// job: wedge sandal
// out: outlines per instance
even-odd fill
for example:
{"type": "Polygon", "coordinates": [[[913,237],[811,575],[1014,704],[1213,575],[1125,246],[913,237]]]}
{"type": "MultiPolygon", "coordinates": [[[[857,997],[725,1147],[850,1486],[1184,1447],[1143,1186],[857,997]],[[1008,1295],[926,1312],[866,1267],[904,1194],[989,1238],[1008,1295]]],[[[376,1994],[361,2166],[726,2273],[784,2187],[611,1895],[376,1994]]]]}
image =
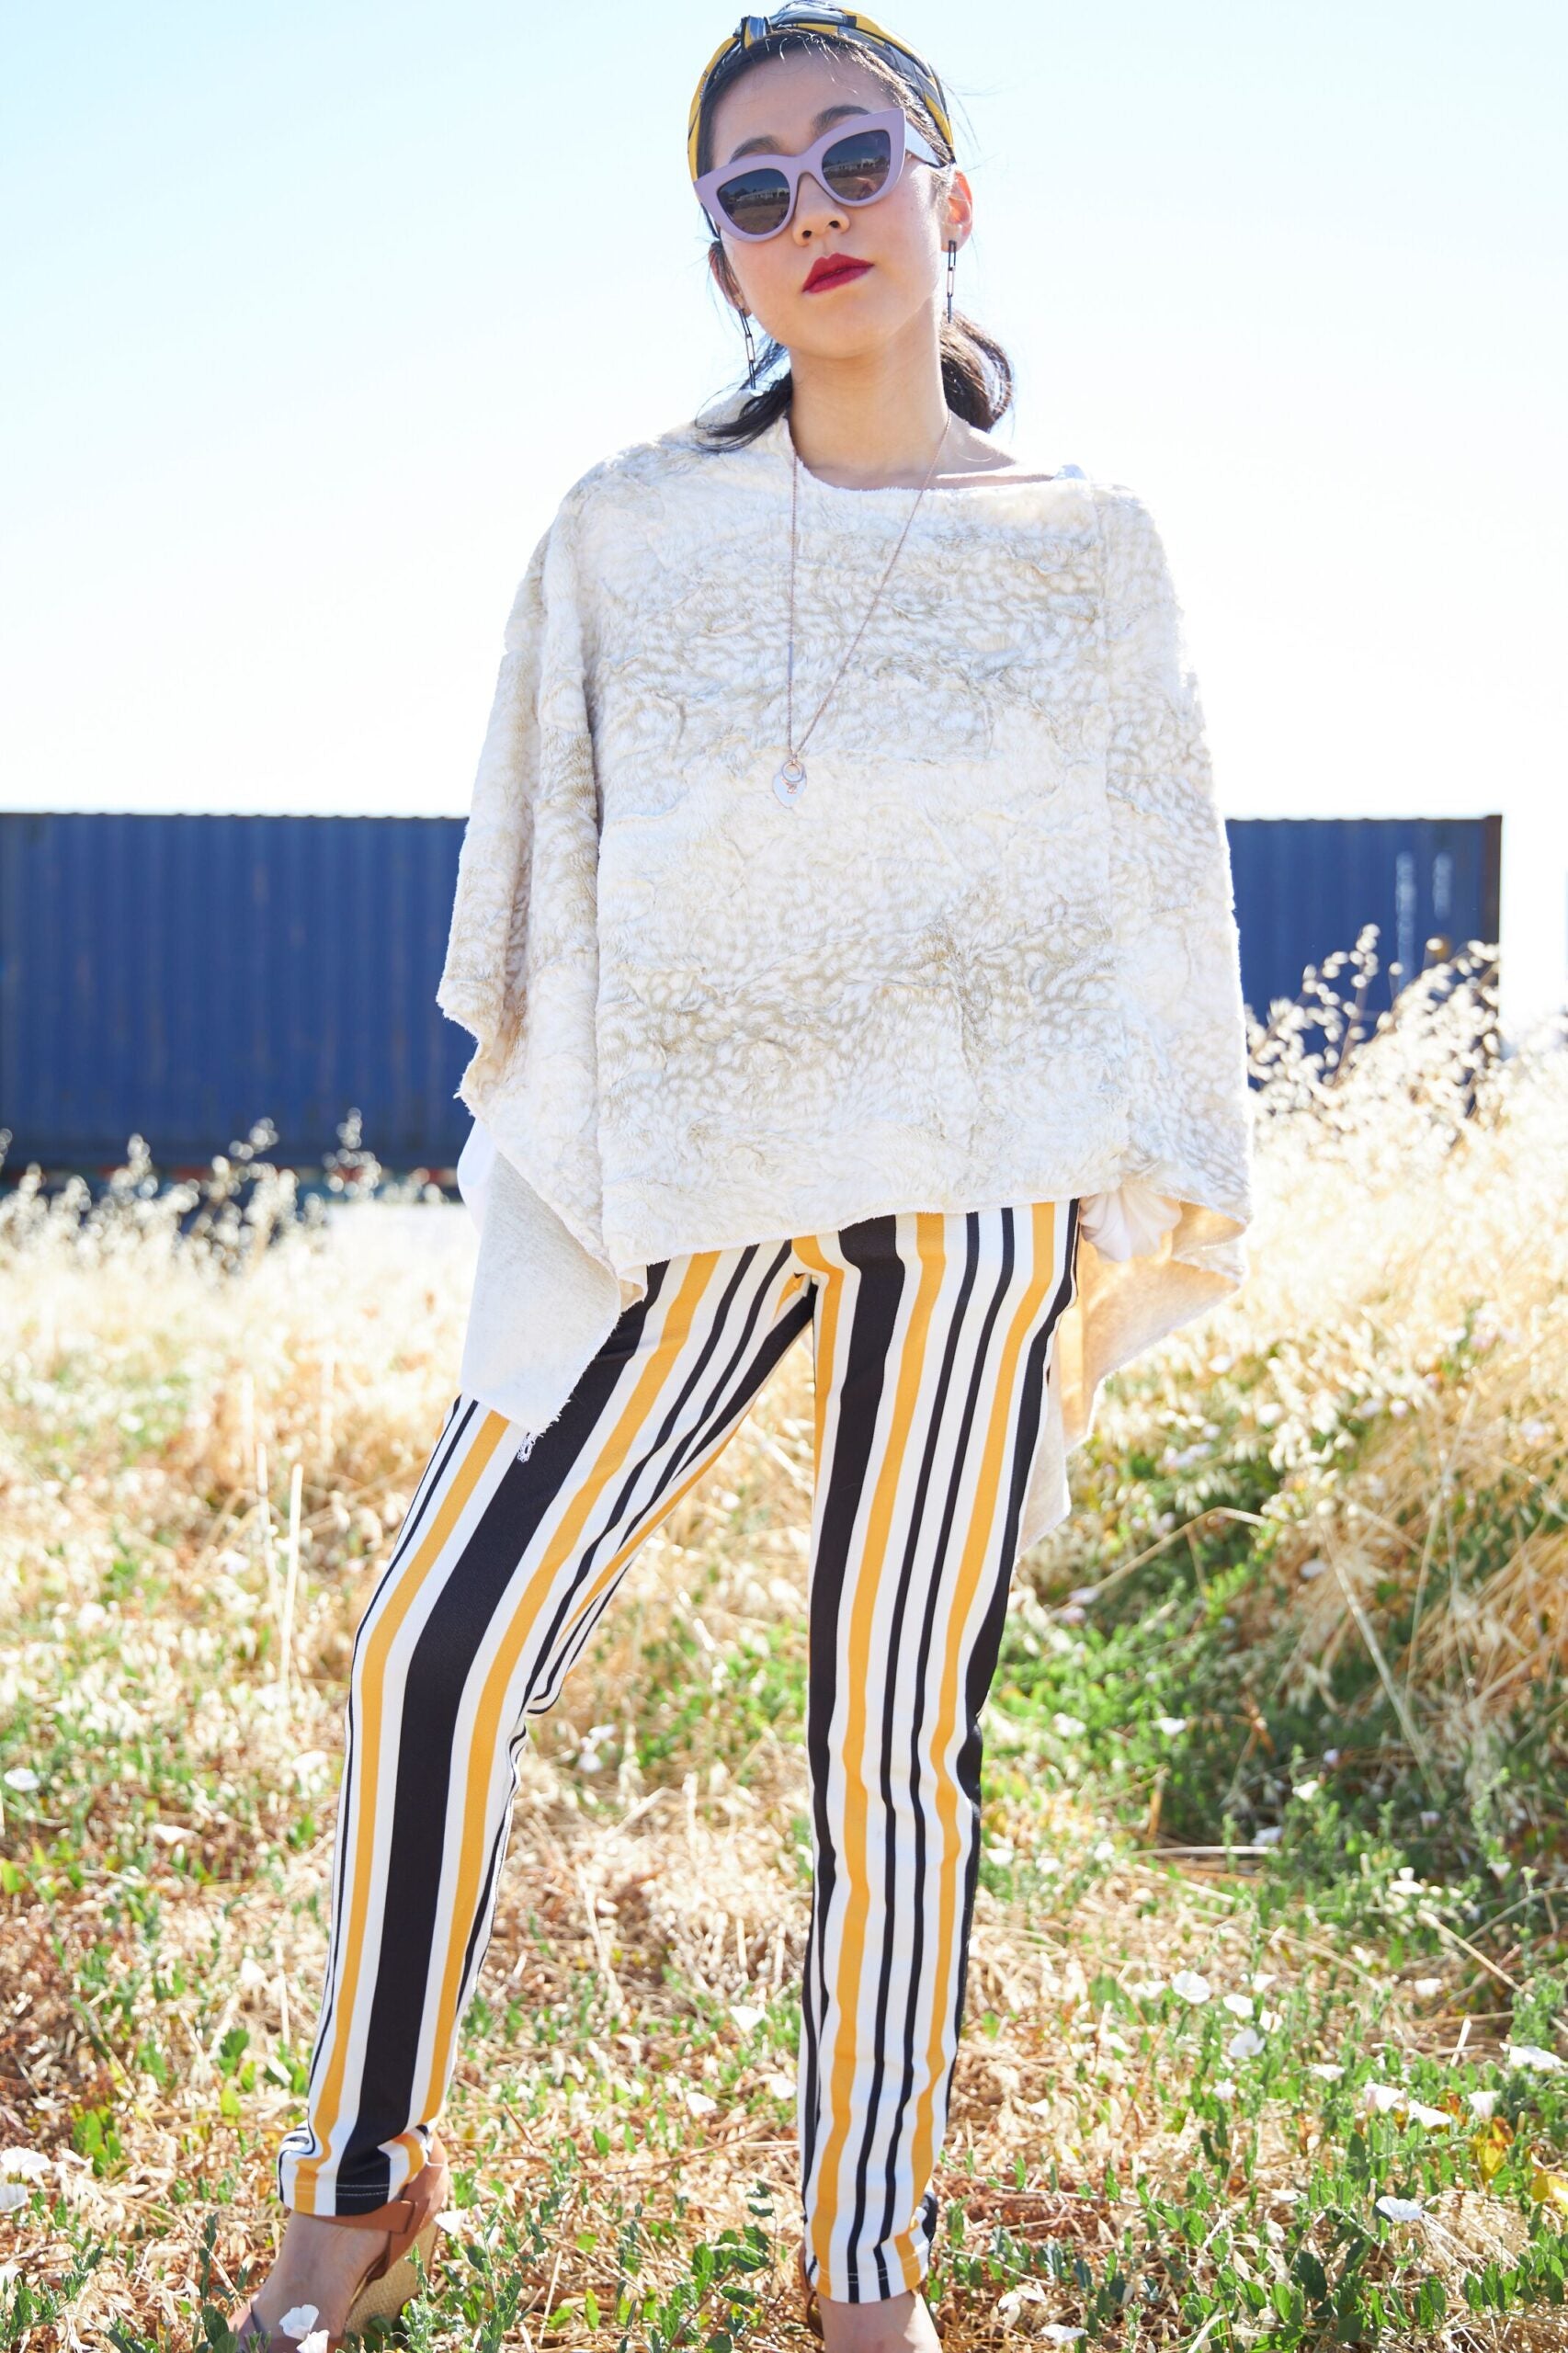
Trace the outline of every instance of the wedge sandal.
{"type": "MultiPolygon", "coordinates": [[[[427,2277],[433,2268],[439,2217],[449,2188],[449,2171],[438,2141],[432,2137],[427,2161],[402,2195],[368,2212],[320,2218],[343,2228],[388,2233],[388,2243],[360,2282],[347,2313],[343,2332],[326,2336],[324,2353],[339,2353],[373,2321],[395,2319],[416,2293],[418,2282],[414,2258],[416,2252],[427,2277]]],[[[249,2302],[230,2324],[235,2336],[235,2353],[299,2353],[302,2339],[260,2322],[249,2302]]]]}

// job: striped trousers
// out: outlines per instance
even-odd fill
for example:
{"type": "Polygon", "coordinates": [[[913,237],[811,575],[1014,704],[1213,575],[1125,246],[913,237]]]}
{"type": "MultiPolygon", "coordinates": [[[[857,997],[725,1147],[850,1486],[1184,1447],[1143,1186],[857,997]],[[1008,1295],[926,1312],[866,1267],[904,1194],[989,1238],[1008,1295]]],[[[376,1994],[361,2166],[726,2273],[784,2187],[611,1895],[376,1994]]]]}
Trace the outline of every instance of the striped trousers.
{"type": "Polygon", "coordinates": [[[814,1337],[815,1411],[807,1711],[813,1871],[798,2073],[800,2182],[810,2278],[825,2297],[855,2302],[885,2299],[924,2279],[938,2219],[932,2180],[946,2126],[979,1860],[981,1710],[995,1669],[1056,1324],[1071,1296],[1077,1204],[1046,1203],[970,1213],[892,1213],[791,1240],[680,1256],[649,1267],[646,1297],[625,1311],[556,1421],[535,1437],[466,1394],[453,1402],[354,1644],[328,1952],[305,2120],[284,2140],[278,2174],[284,2204],[316,2213],[364,2211],[390,2199],[422,2165],[453,2066],[456,2037],[490,1934],[527,1724],[551,1708],[642,1540],[711,1465],[784,1353],[809,1325],[814,1337]]]}

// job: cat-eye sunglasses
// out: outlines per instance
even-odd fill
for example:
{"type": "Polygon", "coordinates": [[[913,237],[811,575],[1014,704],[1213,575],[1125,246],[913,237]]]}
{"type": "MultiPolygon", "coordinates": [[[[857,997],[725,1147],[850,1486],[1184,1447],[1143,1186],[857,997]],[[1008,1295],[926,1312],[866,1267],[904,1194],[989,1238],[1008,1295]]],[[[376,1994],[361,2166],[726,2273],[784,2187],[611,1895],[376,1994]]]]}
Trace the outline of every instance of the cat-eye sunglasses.
{"type": "Polygon", "coordinates": [[[869,112],[831,129],[808,149],[793,154],[758,149],[700,175],[693,181],[695,191],[716,233],[721,225],[742,241],[763,241],[779,233],[793,216],[801,181],[809,172],[835,201],[853,207],[868,205],[883,196],[898,182],[906,161],[913,159],[940,167],[945,162],[900,108],[869,112]]]}

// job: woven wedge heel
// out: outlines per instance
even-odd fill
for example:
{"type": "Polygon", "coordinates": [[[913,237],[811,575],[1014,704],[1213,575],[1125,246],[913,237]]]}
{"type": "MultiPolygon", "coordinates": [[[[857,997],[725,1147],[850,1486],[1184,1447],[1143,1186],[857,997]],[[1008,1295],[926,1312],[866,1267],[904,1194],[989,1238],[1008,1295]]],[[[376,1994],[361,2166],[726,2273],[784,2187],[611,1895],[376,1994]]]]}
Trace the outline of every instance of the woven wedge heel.
{"type": "MultiPolygon", "coordinates": [[[[417,2291],[416,2252],[427,2278],[434,2265],[438,2219],[449,2188],[449,2170],[438,2142],[433,2136],[426,2163],[401,2196],[369,2212],[320,2218],[345,2229],[387,2233],[387,2245],[362,2279],[347,2311],[343,2332],[328,2336],[327,2353],[339,2353],[373,2321],[396,2318],[417,2291]]],[[[299,2353],[299,2338],[267,2326],[248,2303],[232,2322],[237,2353],[299,2353]]]]}

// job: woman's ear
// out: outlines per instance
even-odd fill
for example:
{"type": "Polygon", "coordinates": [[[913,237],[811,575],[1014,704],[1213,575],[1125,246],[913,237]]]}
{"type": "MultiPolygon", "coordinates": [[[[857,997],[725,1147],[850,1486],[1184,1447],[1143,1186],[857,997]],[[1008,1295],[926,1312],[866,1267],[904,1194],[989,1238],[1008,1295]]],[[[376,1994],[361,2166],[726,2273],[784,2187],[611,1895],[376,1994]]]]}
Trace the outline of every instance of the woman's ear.
{"type": "Polygon", "coordinates": [[[725,299],[736,311],[744,313],[745,305],[722,240],[714,238],[708,248],[708,259],[710,272],[725,299]]]}
{"type": "Polygon", "coordinates": [[[950,241],[961,249],[972,233],[974,210],[972,190],[965,174],[961,170],[954,169],[943,200],[941,241],[944,246],[950,241]]]}

